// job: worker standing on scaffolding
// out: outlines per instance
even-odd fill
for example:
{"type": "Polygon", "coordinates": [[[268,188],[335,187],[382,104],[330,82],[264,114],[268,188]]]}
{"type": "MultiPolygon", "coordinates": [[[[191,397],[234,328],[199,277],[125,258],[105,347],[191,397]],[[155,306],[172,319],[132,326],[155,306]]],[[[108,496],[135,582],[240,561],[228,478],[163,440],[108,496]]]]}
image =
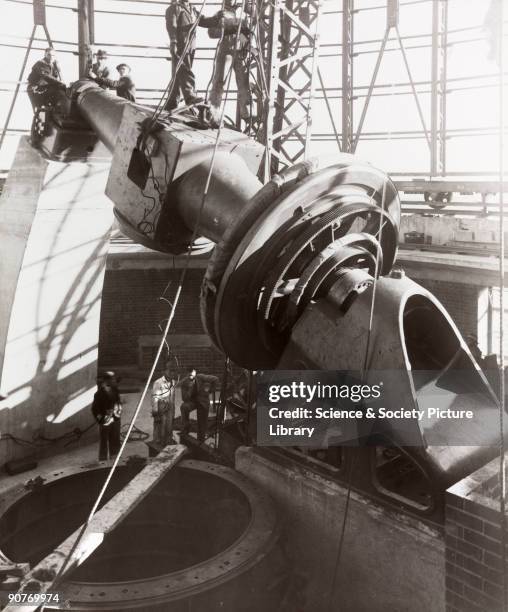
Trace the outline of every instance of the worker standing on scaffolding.
{"type": "Polygon", "coordinates": [[[170,51],[172,60],[173,76],[174,82],[164,109],[171,112],[177,108],[181,93],[187,105],[199,104],[204,100],[197,96],[195,90],[195,76],[192,69],[196,47],[195,26],[197,20],[200,27],[210,27],[217,23],[216,16],[208,18],[199,15],[196,9],[186,0],[173,0],[165,12],[166,26],[170,41],[170,51]],[[176,73],[176,68],[180,62],[180,67],[176,73]]]}
{"type": "Polygon", "coordinates": [[[208,30],[210,37],[221,37],[216,55],[209,98],[212,125],[218,126],[220,118],[220,108],[224,91],[225,80],[232,62],[238,91],[238,101],[240,117],[246,122],[250,123],[251,107],[251,98],[247,60],[250,44],[250,35],[249,16],[253,19],[252,8],[253,4],[247,1],[244,12],[241,4],[232,5],[232,0],[225,0],[225,7],[221,24],[221,31],[208,30]]]}
{"type": "Polygon", "coordinates": [[[62,80],[60,68],[56,59],[55,51],[52,47],[48,47],[45,51],[44,58],[36,62],[33,66],[28,78],[27,92],[33,108],[34,112],[39,108],[52,102],[55,93],[60,89],[65,90],[66,87],[62,80]]]}

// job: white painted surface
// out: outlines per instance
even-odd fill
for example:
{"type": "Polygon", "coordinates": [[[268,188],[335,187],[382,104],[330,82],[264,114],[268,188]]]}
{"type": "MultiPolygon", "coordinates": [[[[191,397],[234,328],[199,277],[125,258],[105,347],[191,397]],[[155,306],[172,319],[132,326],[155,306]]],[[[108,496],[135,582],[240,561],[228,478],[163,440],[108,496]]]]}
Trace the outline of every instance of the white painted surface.
{"type": "MultiPolygon", "coordinates": [[[[39,433],[52,439],[77,427],[86,428],[92,421],[89,406],[95,390],[101,297],[110,228],[113,220],[112,205],[104,192],[110,164],[96,164],[48,162],[42,161],[45,167],[29,231],[17,237],[16,244],[19,250],[26,243],[21,270],[15,283],[15,272],[11,272],[11,291],[15,291],[6,338],[5,355],[1,377],[1,392],[8,397],[0,403],[0,432],[28,440],[39,433]]],[[[0,462],[30,453],[32,447],[3,442],[0,446],[0,462]]],[[[25,174],[11,176],[14,190],[18,181],[37,190],[36,179],[27,167],[25,174]]],[[[4,251],[10,247],[1,243],[0,258],[12,268],[16,265],[4,251]]],[[[1,210],[9,208],[9,200],[2,197],[1,210]]],[[[2,300],[8,288],[2,287],[2,300]]],[[[8,188],[4,197],[10,198],[8,188]]],[[[27,156],[26,163],[33,161],[27,156]]]]}

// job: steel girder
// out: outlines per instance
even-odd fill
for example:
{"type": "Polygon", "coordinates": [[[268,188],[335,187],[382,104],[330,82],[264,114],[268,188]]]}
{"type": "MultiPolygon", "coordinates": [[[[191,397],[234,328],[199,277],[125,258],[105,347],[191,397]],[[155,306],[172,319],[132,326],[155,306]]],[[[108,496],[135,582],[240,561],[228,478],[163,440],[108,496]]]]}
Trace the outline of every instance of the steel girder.
{"type": "Polygon", "coordinates": [[[256,80],[253,88],[257,93],[257,119],[251,127],[251,134],[265,145],[264,179],[268,181],[272,174],[308,157],[312,130],[311,112],[318,67],[319,43],[318,29],[321,6],[320,0],[261,0],[258,6],[257,20],[258,56],[255,76],[251,66],[250,78],[256,80]]]}

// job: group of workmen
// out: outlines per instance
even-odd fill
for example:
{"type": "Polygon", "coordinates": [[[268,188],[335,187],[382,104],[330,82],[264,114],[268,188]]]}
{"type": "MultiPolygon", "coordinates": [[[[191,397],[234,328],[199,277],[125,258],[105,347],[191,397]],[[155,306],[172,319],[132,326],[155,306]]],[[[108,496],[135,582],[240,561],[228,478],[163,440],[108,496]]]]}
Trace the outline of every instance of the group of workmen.
{"type": "MultiPolygon", "coordinates": [[[[27,92],[34,110],[52,102],[57,91],[67,89],[63,81],[61,71],[56,57],[55,50],[51,47],[47,47],[43,59],[38,61],[34,64],[28,77],[27,92]]],[[[118,79],[114,80],[110,78],[110,70],[107,64],[108,55],[106,51],[99,49],[95,57],[95,61],[91,66],[87,76],[94,80],[103,88],[116,89],[117,95],[133,102],[136,102],[136,91],[134,83],[130,75],[131,69],[126,63],[120,63],[116,68],[119,75],[118,79]]]]}
{"type": "MultiPolygon", "coordinates": [[[[188,368],[187,375],[179,381],[176,370],[169,364],[165,367],[163,375],[154,382],[152,390],[151,413],[153,420],[153,445],[159,450],[174,442],[173,436],[176,402],[176,389],[180,388],[182,400],[180,407],[181,421],[180,434],[188,434],[191,426],[190,413],[195,410],[197,418],[197,440],[200,445],[205,442],[208,426],[208,419],[210,404],[210,394],[217,389],[220,380],[216,376],[198,373],[194,367],[188,368]]],[[[92,406],[92,413],[98,424],[100,437],[99,448],[99,461],[117,456],[121,446],[120,426],[122,410],[122,403],[118,388],[118,382],[114,371],[100,373],[97,379],[97,387],[92,406]]]]}
{"type": "MultiPolygon", "coordinates": [[[[231,0],[225,0],[224,8],[211,17],[202,16],[188,0],[173,0],[165,13],[166,28],[169,36],[172,65],[172,82],[164,109],[169,112],[176,110],[182,97],[186,106],[191,107],[205,102],[196,94],[193,64],[196,46],[196,26],[207,28],[210,38],[219,40],[214,64],[209,97],[209,116],[212,125],[217,125],[220,118],[220,111],[227,74],[232,66],[236,77],[240,117],[247,122],[251,116],[251,97],[247,65],[249,53],[253,18],[253,4],[248,0],[245,4],[234,5],[231,0]]],[[[51,102],[57,89],[66,89],[53,47],[47,47],[43,59],[35,63],[28,78],[27,92],[35,110],[51,102]]],[[[121,63],[116,67],[118,78],[112,79],[107,62],[108,56],[105,50],[99,49],[95,55],[95,60],[86,75],[104,88],[116,90],[117,95],[132,102],[136,102],[136,89],[131,74],[131,68],[125,63],[121,63]]]]}

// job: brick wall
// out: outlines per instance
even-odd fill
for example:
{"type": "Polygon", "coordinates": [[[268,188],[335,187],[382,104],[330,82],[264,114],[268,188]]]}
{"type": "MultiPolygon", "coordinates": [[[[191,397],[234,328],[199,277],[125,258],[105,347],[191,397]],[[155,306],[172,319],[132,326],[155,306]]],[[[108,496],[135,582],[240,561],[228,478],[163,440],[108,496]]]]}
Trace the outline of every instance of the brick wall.
{"type": "MultiPolygon", "coordinates": [[[[148,369],[151,355],[155,356],[155,349],[140,360],[138,340],[140,336],[160,335],[159,325],[164,326],[170,307],[168,303],[159,297],[165,293],[167,299],[172,300],[180,277],[180,270],[154,269],[110,270],[106,272],[102,302],[99,349],[99,366],[140,366],[144,370],[148,369]]],[[[480,288],[457,283],[419,280],[420,284],[429,290],[442,302],[463,334],[478,333],[478,297],[480,288]]],[[[171,334],[204,334],[199,309],[199,298],[204,269],[189,269],[184,288],[171,330],[171,334]]],[[[222,372],[224,356],[212,346],[177,348],[177,355],[182,366],[194,365],[217,374],[222,372]]]]}
{"type": "Polygon", "coordinates": [[[498,468],[498,461],[494,461],[452,488],[446,495],[445,519],[446,581],[446,604],[447,612],[503,612],[503,580],[501,554],[501,539],[499,502],[493,499],[489,499],[481,492],[476,492],[482,485],[482,472],[488,469],[492,475],[498,468]],[[471,484],[471,490],[467,490],[471,484]]]}
{"type": "MultiPolygon", "coordinates": [[[[133,269],[135,270],[107,270],[105,280],[102,301],[99,347],[99,367],[110,366],[142,366],[141,369],[148,369],[151,354],[154,358],[156,349],[149,349],[150,355],[146,356],[146,349],[141,364],[138,342],[139,336],[160,336],[159,324],[163,329],[170,311],[170,305],[159,297],[163,295],[171,301],[175,293],[180,277],[181,270],[133,269]]],[[[170,332],[174,334],[205,334],[200,320],[199,302],[200,289],[204,271],[204,269],[189,269],[170,332]]],[[[222,372],[224,357],[214,347],[209,346],[178,347],[175,351],[182,367],[193,365],[202,370],[218,374],[222,372]]]]}
{"type": "Polygon", "coordinates": [[[429,291],[441,302],[448,312],[463,335],[472,334],[478,335],[478,300],[482,288],[461,283],[453,283],[442,281],[437,281],[421,280],[419,278],[417,282],[429,291]]]}
{"type": "MultiPolygon", "coordinates": [[[[221,377],[224,369],[224,354],[213,346],[201,347],[184,347],[180,346],[173,349],[177,358],[180,371],[184,372],[193,366],[197,371],[216,375],[221,377]]],[[[156,356],[157,347],[151,347],[143,351],[143,358],[141,362],[141,371],[148,372],[156,356]]]]}

